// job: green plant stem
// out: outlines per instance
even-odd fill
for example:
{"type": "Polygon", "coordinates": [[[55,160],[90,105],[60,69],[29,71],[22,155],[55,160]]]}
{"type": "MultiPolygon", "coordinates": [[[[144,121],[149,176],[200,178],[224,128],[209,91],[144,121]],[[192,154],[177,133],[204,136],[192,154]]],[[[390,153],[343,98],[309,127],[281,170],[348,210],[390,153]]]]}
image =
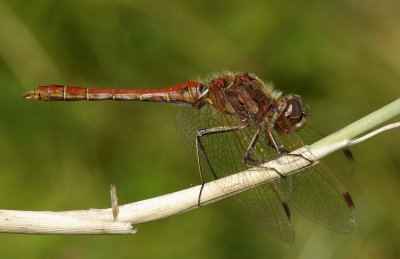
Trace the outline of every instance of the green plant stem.
{"type": "Polygon", "coordinates": [[[400,114],[400,98],[372,113],[362,118],[340,130],[316,142],[309,147],[311,152],[316,149],[349,139],[355,138],[357,136],[368,131],[400,114]]]}

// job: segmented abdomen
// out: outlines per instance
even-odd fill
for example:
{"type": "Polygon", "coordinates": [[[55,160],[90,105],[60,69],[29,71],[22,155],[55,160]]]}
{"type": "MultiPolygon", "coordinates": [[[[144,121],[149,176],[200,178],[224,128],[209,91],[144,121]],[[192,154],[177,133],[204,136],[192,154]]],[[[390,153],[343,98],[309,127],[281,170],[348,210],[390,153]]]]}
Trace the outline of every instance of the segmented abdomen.
{"type": "Polygon", "coordinates": [[[104,100],[135,101],[164,102],[183,103],[192,103],[196,101],[201,94],[203,86],[200,82],[188,81],[188,82],[175,86],[166,88],[143,90],[119,89],[109,89],[87,88],[68,86],[55,85],[53,84],[46,86],[41,86],[36,89],[23,94],[23,97],[29,99],[49,101],[74,101],[87,100],[89,101],[104,100]]]}

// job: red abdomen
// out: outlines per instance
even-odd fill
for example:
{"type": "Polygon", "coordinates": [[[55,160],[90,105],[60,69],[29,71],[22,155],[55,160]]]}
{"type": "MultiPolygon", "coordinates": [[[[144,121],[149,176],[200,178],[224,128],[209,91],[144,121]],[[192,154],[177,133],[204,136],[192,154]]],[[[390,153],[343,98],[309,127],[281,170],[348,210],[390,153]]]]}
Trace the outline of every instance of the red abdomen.
{"type": "Polygon", "coordinates": [[[24,93],[23,96],[28,99],[48,101],[74,101],[87,100],[89,101],[104,100],[135,101],[164,102],[183,103],[192,103],[196,101],[200,95],[203,89],[203,85],[199,82],[189,81],[188,82],[174,86],[165,88],[144,90],[118,89],[109,89],[87,88],[68,86],[55,85],[53,84],[45,86],[41,86],[34,90],[24,93]]]}

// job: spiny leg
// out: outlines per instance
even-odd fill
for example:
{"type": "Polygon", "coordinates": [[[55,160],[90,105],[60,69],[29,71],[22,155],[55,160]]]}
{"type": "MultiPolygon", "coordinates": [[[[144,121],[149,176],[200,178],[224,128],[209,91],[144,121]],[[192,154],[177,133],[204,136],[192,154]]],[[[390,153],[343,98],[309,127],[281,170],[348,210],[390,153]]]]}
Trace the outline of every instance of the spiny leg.
{"type": "Polygon", "coordinates": [[[284,146],[279,146],[275,139],[275,138],[272,133],[271,127],[269,126],[266,127],[267,134],[268,140],[269,138],[269,142],[268,144],[272,147],[280,154],[287,154],[290,152],[283,147],[284,146]]]}
{"type": "MultiPolygon", "coordinates": [[[[257,130],[248,146],[246,151],[242,159],[245,164],[251,166],[259,166],[267,162],[267,160],[259,161],[251,157],[252,155],[253,150],[259,138],[259,133],[260,135],[262,125],[260,124],[257,129],[257,130]]],[[[278,145],[273,135],[269,126],[267,126],[267,133],[268,141],[269,139],[268,145],[273,148],[280,154],[286,154],[290,152],[283,148],[283,146],[278,146],[278,145]]]]}
{"type": "Polygon", "coordinates": [[[207,153],[201,140],[202,137],[209,135],[223,133],[230,132],[238,130],[241,130],[248,127],[251,124],[246,124],[244,125],[230,126],[212,127],[214,128],[202,129],[198,130],[196,136],[196,151],[198,163],[201,182],[201,187],[198,199],[198,206],[200,207],[201,205],[200,200],[202,191],[205,183],[202,171],[200,159],[200,151],[204,157],[209,168],[212,174],[215,179],[219,179],[213,168],[210,162],[210,160],[207,153]]]}
{"type": "Polygon", "coordinates": [[[263,163],[261,163],[252,158],[252,153],[253,149],[257,142],[259,138],[259,135],[261,131],[261,126],[259,126],[250,143],[248,146],[246,151],[242,159],[242,160],[246,165],[253,166],[259,166],[263,163]]]}
{"type": "MultiPolygon", "coordinates": [[[[256,145],[259,138],[259,135],[261,131],[261,126],[260,124],[250,143],[247,148],[242,160],[246,165],[255,167],[259,167],[263,164],[269,161],[266,160],[258,160],[253,158],[252,155],[255,145],[256,145]]],[[[287,177],[286,176],[282,174],[277,170],[273,168],[270,168],[273,170],[283,178],[287,177]]],[[[279,152],[283,150],[283,148],[280,148],[277,152],[281,154],[287,154],[284,152],[279,152]]],[[[271,142],[271,140],[270,139],[268,144],[269,146],[271,142]]],[[[275,140],[272,141],[276,144],[275,140]]]]}

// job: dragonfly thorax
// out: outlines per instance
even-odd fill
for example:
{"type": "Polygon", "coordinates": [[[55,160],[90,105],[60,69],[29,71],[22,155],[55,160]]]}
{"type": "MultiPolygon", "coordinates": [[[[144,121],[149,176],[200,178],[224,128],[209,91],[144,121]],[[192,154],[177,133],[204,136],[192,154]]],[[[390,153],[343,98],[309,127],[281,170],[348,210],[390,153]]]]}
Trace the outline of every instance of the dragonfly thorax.
{"type": "Polygon", "coordinates": [[[202,96],[197,103],[198,108],[205,104],[209,104],[213,106],[218,110],[228,115],[234,116],[238,116],[240,120],[246,123],[264,123],[269,127],[273,127],[281,135],[286,135],[299,130],[307,123],[308,108],[302,104],[301,98],[296,95],[289,95],[280,99],[281,92],[274,90],[271,84],[265,83],[255,75],[250,73],[241,73],[235,74],[231,73],[227,73],[212,80],[209,84],[207,90],[207,94],[202,96]]]}

